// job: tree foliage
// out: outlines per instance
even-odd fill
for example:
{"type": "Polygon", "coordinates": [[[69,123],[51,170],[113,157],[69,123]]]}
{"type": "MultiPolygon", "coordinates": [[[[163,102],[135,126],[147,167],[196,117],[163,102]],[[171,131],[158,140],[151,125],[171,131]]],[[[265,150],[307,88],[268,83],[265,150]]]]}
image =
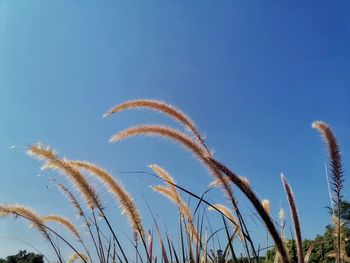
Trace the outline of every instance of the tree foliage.
{"type": "MultiPolygon", "coordinates": [[[[315,242],[315,245],[312,251],[310,258],[309,263],[334,263],[335,261],[334,254],[335,256],[335,243],[334,226],[327,226],[323,235],[319,235],[313,240],[303,240],[303,247],[305,255],[311,245],[315,242]]],[[[347,226],[343,226],[342,229],[344,245],[344,257],[343,262],[349,262],[348,259],[350,255],[350,228],[347,226]]],[[[287,240],[286,243],[291,259],[291,263],[296,263],[295,240],[287,240]]],[[[273,263],[275,258],[275,249],[268,250],[268,260],[264,262],[273,263]]]]}
{"type": "Polygon", "coordinates": [[[0,263],[44,263],[43,257],[44,256],[33,253],[29,253],[25,250],[21,251],[21,249],[16,255],[12,255],[5,258],[7,259],[0,259],[0,263]]]}
{"type": "MultiPolygon", "coordinates": [[[[350,202],[345,200],[342,200],[339,205],[340,209],[340,219],[344,221],[347,225],[348,224],[350,223],[350,202]]],[[[337,215],[338,213],[338,209],[336,206],[334,209],[334,214],[337,215]]],[[[333,214],[332,208],[328,207],[329,212],[332,216],[333,214]]]]}

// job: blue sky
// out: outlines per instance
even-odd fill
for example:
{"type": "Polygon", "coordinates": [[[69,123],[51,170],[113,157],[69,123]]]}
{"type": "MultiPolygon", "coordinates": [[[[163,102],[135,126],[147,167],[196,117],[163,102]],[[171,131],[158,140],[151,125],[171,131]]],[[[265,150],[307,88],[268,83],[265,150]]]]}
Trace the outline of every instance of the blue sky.
{"type": "MultiPolygon", "coordinates": [[[[42,174],[39,163],[26,156],[23,149],[8,150],[11,145],[26,145],[39,141],[50,145],[64,156],[74,159],[85,159],[100,164],[115,174],[119,171],[147,170],[146,164],[157,163],[167,169],[179,183],[200,194],[212,180],[192,157],[177,146],[158,139],[138,138],[112,145],[107,142],[111,134],[136,123],[172,122],[155,113],[137,111],[124,113],[109,119],[103,119],[102,114],[113,105],[130,99],[141,98],[153,98],[163,100],[177,106],[190,115],[207,138],[208,145],[214,149],[217,157],[238,173],[247,177],[261,197],[271,200],[272,210],[275,216],[281,206],[288,210],[280,180],[280,172],[284,172],[294,189],[301,219],[304,236],[311,239],[331,221],[324,208],[329,203],[323,165],[327,155],[318,134],[311,127],[312,121],[321,119],[330,123],[337,135],[342,149],[345,171],[349,168],[350,96],[350,22],[348,18],[349,2],[345,1],[330,4],[326,1],[300,1],[285,3],[274,1],[173,1],[103,1],[12,1],[0,1],[0,147],[1,181],[0,202],[5,203],[21,203],[32,206],[40,213],[61,213],[71,218],[72,214],[64,199],[50,184],[47,174],[42,174]]],[[[142,194],[147,198],[162,219],[171,221],[176,214],[174,207],[151,191],[148,186],[158,182],[144,175],[121,175],[117,177],[131,193],[148,221],[142,194]]],[[[0,223],[0,236],[18,237],[44,248],[39,237],[23,223],[5,220],[0,223]]],[[[0,241],[0,257],[16,251],[25,245],[4,239],[0,241]]],[[[115,214],[116,224],[126,224],[115,207],[109,211],[115,214]]],[[[224,202],[221,194],[214,193],[209,200],[224,202]]],[[[349,198],[348,181],[346,176],[344,195],[349,198]]],[[[100,187],[101,193],[113,208],[113,203],[100,187]]]]}

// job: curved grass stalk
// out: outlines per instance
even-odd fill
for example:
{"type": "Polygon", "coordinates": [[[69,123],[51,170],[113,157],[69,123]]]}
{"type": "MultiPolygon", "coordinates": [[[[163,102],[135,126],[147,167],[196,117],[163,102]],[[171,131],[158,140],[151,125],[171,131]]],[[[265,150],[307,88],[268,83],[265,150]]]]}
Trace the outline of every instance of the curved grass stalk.
{"type": "MultiPolygon", "coordinates": [[[[213,204],[213,206],[221,212],[222,212],[222,214],[228,218],[233,228],[235,233],[238,233],[239,238],[243,241],[244,238],[242,233],[240,230],[238,221],[232,213],[229,208],[221,204],[213,204]]],[[[215,209],[212,207],[208,207],[209,212],[210,211],[214,211],[215,209]]]]}
{"type": "Polygon", "coordinates": [[[287,196],[290,207],[294,227],[295,231],[296,239],[297,250],[298,258],[298,263],[304,263],[303,247],[302,244],[301,230],[298,213],[297,210],[294,196],[291,188],[289,184],[283,174],[282,173],[281,177],[287,196]]]}
{"type": "MultiPolygon", "coordinates": [[[[75,197],[72,192],[67,189],[63,184],[59,183],[57,183],[57,187],[65,194],[68,200],[71,204],[73,208],[77,211],[77,215],[78,217],[82,217],[84,214],[84,212],[78,201],[75,197]]],[[[85,223],[88,225],[88,222],[85,223]]]]}
{"type": "Polygon", "coordinates": [[[161,194],[176,204],[182,216],[185,217],[188,222],[186,229],[189,235],[194,239],[197,244],[201,242],[200,241],[199,235],[196,229],[193,224],[193,220],[192,215],[189,208],[185,202],[180,198],[178,194],[175,194],[172,190],[167,187],[161,186],[162,185],[158,185],[153,187],[152,187],[154,191],[159,193],[161,194]]]}
{"type": "MultiPolygon", "coordinates": [[[[72,206],[77,212],[77,216],[82,217],[83,217],[84,221],[84,223],[87,227],[97,253],[98,257],[101,258],[101,256],[97,247],[96,241],[91,228],[91,224],[87,218],[87,217],[78,201],[71,191],[67,189],[64,185],[60,183],[56,183],[57,186],[67,198],[69,202],[70,202],[72,206]]],[[[84,243],[83,244],[83,245],[87,254],[89,256],[91,263],[92,261],[92,259],[90,254],[84,243]]]]}
{"type": "Polygon", "coordinates": [[[307,251],[304,259],[305,263],[308,263],[310,259],[312,252],[314,249],[317,243],[316,239],[315,242],[314,240],[310,246],[307,251]]]}
{"type": "MultiPolygon", "coordinates": [[[[325,123],[321,121],[316,121],[312,123],[312,127],[318,130],[322,136],[326,144],[327,145],[330,165],[330,172],[331,176],[334,195],[335,195],[334,200],[335,205],[336,205],[338,225],[340,225],[341,221],[340,216],[341,212],[340,210],[340,206],[342,199],[342,191],[344,179],[343,176],[343,168],[340,149],[336,138],[333,132],[329,126],[325,123]]],[[[341,230],[339,227],[337,230],[337,254],[336,258],[338,263],[340,263],[341,259],[340,260],[341,254],[340,248],[341,244],[341,230]]]]}

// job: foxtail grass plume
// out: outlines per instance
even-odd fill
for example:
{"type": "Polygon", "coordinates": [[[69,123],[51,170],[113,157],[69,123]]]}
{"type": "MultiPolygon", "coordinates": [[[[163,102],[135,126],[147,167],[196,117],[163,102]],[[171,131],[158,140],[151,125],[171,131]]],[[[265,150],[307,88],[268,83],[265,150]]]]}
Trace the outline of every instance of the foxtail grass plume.
{"type": "Polygon", "coordinates": [[[208,156],[208,153],[203,146],[184,133],[176,129],[167,126],[161,125],[138,125],[121,131],[111,137],[110,142],[115,142],[123,140],[131,137],[143,135],[144,136],[156,136],[171,139],[179,143],[189,150],[193,152],[195,155],[208,156]]]}
{"type": "Polygon", "coordinates": [[[278,216],[282,223],[285,219],[286,217],[285,214],[285,213],[282,207],[279,211],[278,216]]]}
{"type": "Polygon", "coordinates": [[[273,222],[270,217],[262,206],[261,202],[251,187],[244,182],[241,178],[224,165],[218,161],[213,158],[209,158],[210,162],[219,170],[223,173],[230,178],[231,182],[237,186],[250,201],[253,205],[263,221],[265,225],[271,236],[275,242],[276,247],[278,251],[281,255],[281,258],[284,263],[289,263],[289,256],[286,248],[273,222]]]}
{"type": "Polygon", "coordinates": [[[67,189],[63,184],[59,183],[58,182],[57,186],[66,196],[68,201],[70,202],[73,208],[77,211],[77,215],[78,217],[82,217],[84,214],[83,210],[78,201],[70,190],[67,189]]]}
{"type": "Polygon", "coordinates": [[[164,187],[160,185],[155,186],[154,185],[153,190],[162,194],[166,197],[172,201],[177,205],[181,212],[187,219],[191,224],[193,220],[192,215],[189,208],[185,202],[181,199],[180,195],[177,190],[175,181],[173,178],[166,170],[159,166],[155,164],[152,164],[148,166],[160,177],[165,181],[168,187],[164,187]]]}
{"type": "MultiPolygon", "coordinates": [[[[332,179],[332,187],[334,194],[334,202],[336,206],[337,215],[338,221],[338,225],[340,225],[340,215],[341,211],[340,210],[341,206],[340,206],[342,198],[342,191],[344,179],[343,176],[343,167],[341,157],[341,152],[336,138],[333,132],[329,126],[325,123],[321,121],[316,121],[312,123],[312,127],[318,130],[322,136],[327,146],[329,158],[331,179],[332,179]]],[[[340,252],[341,240],[341,230],[339,227],[337,230],[337,263],[340,263],[340,252]]]]}
{"type": "Polygon", "coordinates": [[[295,199],[291,188],[288,182],[283,174],[281,174],[281,178],[287,195],[287,197],[290,207],[293,223],[296,237],[296,241],[298,257],[298,263],[304,263],[304,259],[302,241],[301,230],[298,213],[297,211],[295,199]]]}
{"type": "Polygon", "coordinates": [[[11,215],[16,216],[22,217],[22,218],[26,219],[31,222],[32,226],[40,232],[42,233],[45,238],[46,239],[50,240],[50,236],[47,230],[46,229],[44,220],[33,210],[27,207],[20,205],[0,205],[0,214],[3,216],[11,215]]]}
{"type": "Polygon", "coordinates": [[[152,169],[160,178],[162,178],[169,187],[170,188],[172,188],[176,190],[175,181],[166,170],[165,170],[161,167],[155,164],[151,164],[147,166],[152,169]]]}
{"type": "Polygon", "coordinates": [[[237,205],[233,195],[232,190],[225,180],[223,174],[230,177],[231,181],[243,192],[252,203],[261,217],[275,242],[277,249],[281,254],[282,259],[284,263],[289,263],[288,253],[271,219],[263,208],[259,199],[251,188],[250,186],[224,165],[213,158],[208,151],[204,144],[200,144],[195,140],[180,131],[166,126],[156,125],[141,125],[132,127],[122,131],[113,136],[110,140],[112,142],[118,141],[135,136],[145,135],[146,136],[154,136],[167,138],[178,143],[191,152],[205,165],[213,176],[221,180],[223,186],[222,188],[228,198],[232,203],[236,210],[237,205]]]}
{"type": "Polygon", "coordinates": [[[220,211],[222,213],[230,220],[232,225],[235,227],[238,225],[237,220],[228,207],[225,206],[221,204],[213,204],[212,207],[208,207],[208,210],[211,211],[215,211],[214,207],[220,211]]]}
{"type": "Polygon", "coordinates": [[[239,236],[240,240],[244,240],[243,234],[239,226],[239,223],[235,216],[234,216],[229,208],[221,204],[213,204],[213,207],[208,207],[208,210],[211,211],[215,211],[214,207],[217,209],[224,215],[228,218],[231,224],[235,230],[238,234],[238,238],[239,236]]]}
{"type": "MultiPolygon", "coordinates": [[[[219,179],[221,178],[215,178],[214,181],[212,181],[209,185],[209,187],[222,187],[222,180],[219,179]]],[[[228,185],[232,184],[231,183],[230,179],[228,179],[230,178],[226,176],[224,177],[223,177],[227,184],[228,185]]]]}
{"type": "Polygon", "coordinates": [[[130,195],[124,188],[114,177],[101,167],[85,161],[69,161],[70,164],[77,168],[86,170],[101,181],[105,185],[108,190],[114,197],[120,206],[123,215],[125,213],[129,221],[131,226],[134,233],[135,238],[140,234],[142,238],[145,237],[141,216],[133,201],[132,197],[130,195]]]}
{"type": "Polygon", "coordinates": [[[197,157],[199,161],[203,163],[208,169],[213,176],[221,182],[223,191],[224,191],[228,199],[233,203],[236,201],[233,198],[233,194],[230,186],[228,185],[219,169],[209,160],[213,158],[208,154],[208,153],[205,147],[182,132],[178,130],[166,126],[156,125],[141,125],[129,128],[122,131],[113,136],[110,140],[110,142],[115,142],[132,137],[141,135],[146,136],[155,136],[167,138],[172,140],[178,143],[191,152],[197,157]]]}
{"type": "Polygon", "coordinates": [[[270,201],[266,199],[263,199],[262,201],[262,205],[268,215],[270,215],[270,201]]]}
{"type": "Polygon", "coordinates": [[[330,127],[325,123],[320,121],[316,121],[312,123],[312,127],[318,130],[321,134],[326,144],[328,149],[328,153],[330,160],[330,169],[333,187],[333,191],[335,192],[336,197],[335,201],[338,205],[342,197],[341,192],[343,185],[344,180],[343,177],[343,167],[341,157],[341,152],[336,138],[330,127]]]}
{"type": "Polygon", "coordinates": [[[156,100],[144,99],[140,99],[138,100],[133,100],[122,103],[115,106],[103,115],[103,117],[108,117],[115,113],[130,109],[144,108],[154,110],[158,112],[162,113],[172,118],[176,121],[183,125],[191,132],[202,142],[205,141],[195,126],[194,122],[185,114],[175,107],[168,104],[164,102],[156,100]]]}
{"type": "Polygon", "coordinates": [[[70,180],[76,188],[82,195],[89,208],[93,209],[97,207],[102,209],[102,204],[98,197],[97,193],[82,174],[65,160],[59,159],[56,153],[48,147],[43,146],[39,143],[30,146],[27,154],[37,159],[46,161],[44,165],[43,164],[43,169],[50,169],[57,170],[65,174],[70,180]]]}
{"type": "Polygon", "coordinates": [[[250,182],[248,178],[241,176],[239,177],[241,182],[247,187],[250,187],[250,182]]]}
{"type": "Polygon", "coordinates": [[[193,218],[190,209],[187,204],[183,201],[177,191],[169,188],[170,187],[166,187],[159,185],[155,185],[157,186],[152,187],[154,191],[159,193],[161,194],[176,204],[181,214],[188,222],[187,227],[186,229],[190,236],[198,243],[200,242],[199,234],[193,224],[193,218]]]}
{"type": "Polygon", "coordinates": [[[80,235],[77,229],[72,222],[71,223],[68,219],[58,215],[45,215],[47,216],[43,216],[40,218],[44,221],[42,222],[54,222],[61,225],[70,231],[74,237],[75,236],[77,238],[78,242],[82,242],[81,236],[80,235]]]}
{"type": "Polygon", "coordinates": [[[198,233],[196,229],[193,224],[193,220],[191,212],[188,206],[181,198],[177,190],[175,181],[166,170],[159,166],[155,164],[148,165],[158,176],[164,180],[168,187],[166,187],[159,185],[153,187],[153,190],[161,194],[176,204],[182,216],[183,216],[187,219],[188,223],[186,226],[186,229],[191,238],[191,239],[195,240],[196,243],[200,243],[200,238],[198,233]]]}
{"type": "Polygon", "coordinates": [[[157,185],[152,187],[153,190],[161,194],[173,202],[177,205],[181,213],[187,220],[191,222],[193,221],[192,216],[192,215],[189,208],[185,202],[179,198],[179,196],[170,189],[167,187],[159,185],[157,185]]]}
{"type": "Polygon", "coordinates": [[[89,262],[89,260],[88,256],[80,252],[79,253],[78,255],[75,251],[70,257],[67,262],[70,263],[72,263],[78,260],[81,260],[82,258],[86,261],[84,262],[89,262]]]}

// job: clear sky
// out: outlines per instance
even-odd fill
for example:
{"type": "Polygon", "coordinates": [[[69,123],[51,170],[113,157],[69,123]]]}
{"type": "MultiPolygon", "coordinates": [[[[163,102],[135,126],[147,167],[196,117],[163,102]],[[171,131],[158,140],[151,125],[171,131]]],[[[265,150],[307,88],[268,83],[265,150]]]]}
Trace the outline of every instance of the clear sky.
{"type": "MultiPolygon", "coordinates": [[[[190,115],[207,138],[208,145],[215,150],[216,156],[238,173],[247,177],[260,196],[271,201],[273,215],[277,216],[280,207],[288,209],[280,179],[280,172],[284,172],[293,187],[298,205],[304,237],[311,238],[322,232],[330,220],[324,207],[329,205],[323,163],[326,159],[325,149],[317,133],[311,127],[312,121],[320,119],[329,122],[337,135],[342,149],[346,175],[344,195],[350,199],[348,172],[350,163],[350,36],[349,1],[294,1],[290,3],[273,1],[93,1],[33,1],[1,0],[0,5],[0,150],[1,178],[0,203],[25,203],[40,213],[57,213],[72,217],[72,212],[63,197],[51,185],[48,178],[55,175],[40,172],[40,163],[26,156],[23,149],[8,150],[11,145],[25,146],[38,141],[49,144],[64,156],[74,159],[85,159],[100,164],[116,175],[118,171],[147,170],[146,164],[156,163],[167,169],[176,179],[178,183],[198,193],[205,190],[211,179],[191,155],[174,145],[158,139],[138,138],[115,144],[108,144],[109,136],[132,124],[160,122],[174,124],[156,113],[136,111],[123,113],[110,119],[103,119],[102,114],[113,105],[130,99],[151,98],[163,100],[177,106],[190,115]]],[[[158,182],[144,175],[120,174],[118,178],[134,197],[148,221],[149,217],[142,198],[142,193],[164,221],[176,219],[175,208],[148,187],[158,182]]],[[[0,257],[27,247],[22,243],[6,240],[4,236],[20,238],[47,251],[38,234],[31,230],[21,220],[0,221],[0,257]]],[[[105,198],[117,225],[127,225],[101,186],[101,193],[105,198]]],[[[220,194],[214,194],[207,198],[213,201],[225,202],[220,194]]]]}

